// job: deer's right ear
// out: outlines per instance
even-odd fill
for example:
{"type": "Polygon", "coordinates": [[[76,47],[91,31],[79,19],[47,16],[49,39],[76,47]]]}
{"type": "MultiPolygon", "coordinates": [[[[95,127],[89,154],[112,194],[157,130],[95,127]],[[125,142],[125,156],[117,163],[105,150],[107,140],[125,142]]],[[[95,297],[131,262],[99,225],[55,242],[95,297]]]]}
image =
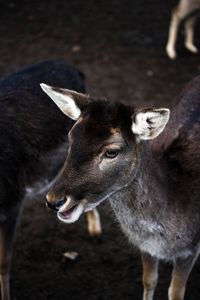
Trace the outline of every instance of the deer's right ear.
{"type": "Polygon", "coordinates": [[[79,117],[84,106],[86,106],[90,101],[90,100],[89,96],[84,94],[69,90],[50,86],[46,84],[42,83],[40,85],[43,91],[51,98],[64,114],[68,116],[70,118],[76,121],[79,117]]]}

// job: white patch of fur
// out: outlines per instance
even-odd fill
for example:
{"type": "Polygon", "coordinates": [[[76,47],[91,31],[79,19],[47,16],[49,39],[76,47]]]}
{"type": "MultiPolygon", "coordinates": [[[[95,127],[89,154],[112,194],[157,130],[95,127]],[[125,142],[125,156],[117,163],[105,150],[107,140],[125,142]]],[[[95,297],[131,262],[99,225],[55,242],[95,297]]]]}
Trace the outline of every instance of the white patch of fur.
{"type": "Polygon", "coordinates": [[[159,109],[154,109],[154,111],[146,111],[142,112],[142,111],[138,112],[135,117],[135,122],[133,122],[132,127],[132,131],[137,135],[139,140],[146,140],[153,139],[159,135],[164,129],[169,119],[170,112],[169,109],[163,108],[159,109]],[[165,114],[162,114],[164,110],[165,114]]]}
{"type": "Polygon", "coordinates": [[[43,83],[40,84],[40,85],[42,89],[54,102],[60,109],[62,112],[70,118],[74,120],[77,120],[79,117],[81,113],[80,109],[78,108],[73,99],[72,96],[59,92],[55,91],[52,87],[43,83]]]}
{"type": "Polygon", "coordinates": [[[57,215],[59,219],[63,222],[68,224],[73,223],[78,220],[84,211],[84,205],[81,201],[77,206],[78,207],[75,207],[71,214],[66,218],[62,217],[63,216],[59,213],[62,211],[64,212],[64,210],[63,206],[65,206],[65,203],[58,212],[57,215]]]}
{"type": "Polygon", "coordinates": [[[150,222],[145,220],[141,220],[140,222],[141,226],[145,228],[147,230],[152,233],[161,232],[162,230],[161,224],[160,226],[158,223],[154,222],[150,222]]]}

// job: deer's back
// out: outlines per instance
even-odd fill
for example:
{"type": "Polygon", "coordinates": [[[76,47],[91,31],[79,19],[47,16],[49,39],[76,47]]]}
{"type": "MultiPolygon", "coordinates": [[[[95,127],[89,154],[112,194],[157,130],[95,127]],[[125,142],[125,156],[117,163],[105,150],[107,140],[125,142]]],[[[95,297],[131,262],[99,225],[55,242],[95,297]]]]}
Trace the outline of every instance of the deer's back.
{"type": "Polygon", "coordinates": [[[158,154],[164,156],[168,159],[177,163],[183,171],[192,172],[198,174],[200,173],[200,76],[198,76],[190,83],[186,87],[180,95],[171,111],[171,116],[169,122],[166,127],[164,131],[158,138],[154,140],[151,144],[157,155],[158,154]]]}

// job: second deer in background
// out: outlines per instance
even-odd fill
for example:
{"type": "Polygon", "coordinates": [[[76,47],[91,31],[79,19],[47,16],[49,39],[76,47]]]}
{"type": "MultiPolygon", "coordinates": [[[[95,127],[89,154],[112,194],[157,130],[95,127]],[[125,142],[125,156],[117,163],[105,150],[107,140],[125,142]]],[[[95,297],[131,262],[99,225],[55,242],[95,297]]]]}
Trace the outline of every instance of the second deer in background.
{"type": "MultiPolygon", "coordinates": [[[[71,120],[58,111],[56,107],[40,89],[39,84],[42,80],[46,80],[50,84],[59,84],[68,88],[72,88],[79,92],[85,92],[84,81],[84,75],[73,67],[67,65],[61,61],[47,61],[30,66],[0,80],[0,179],[0,270],[1,300],[10,300],[9,285],[9,272],[11,263],[13,243],[14,239],[16,226],[20,215],[23,199],[32,197],[41,193],[45,192],[45,188],[49,189],[50,185],[62,167],[65,160],[67,147],[67,134],[73,124],[71,120]]],[[[90,235],[97,235],[101,233],[100,219],[97,211],[90,211],[87,216],[88,220],[88,227],[90,235]]],[[[34,222],[34,218],[30,221],[34,222]]]]}
{"type": "Polygon", "coordinates": [[[170,59],[175,59],[177,55],[176,53],[176,49],[175,49],[178,32],[180,24],[184,19],[185,21],[185,47],[190,51],[194,53],[198,53],[198,50],[194,44],[194,28],[196,20],[198,16],[198,12],[200,11],[200,0],[180,0],[177,6],[173,9],[172,14],[170,25],[169,32],[168,42],[166,47],[166,51],[170,59]]]}

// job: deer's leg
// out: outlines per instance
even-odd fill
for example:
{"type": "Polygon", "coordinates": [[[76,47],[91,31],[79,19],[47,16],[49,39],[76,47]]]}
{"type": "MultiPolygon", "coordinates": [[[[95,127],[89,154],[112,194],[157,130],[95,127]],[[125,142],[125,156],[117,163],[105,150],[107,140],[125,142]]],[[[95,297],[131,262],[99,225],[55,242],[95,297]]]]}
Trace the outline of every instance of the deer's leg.
{"type": "Polygon", "coordinates": [[[193,53],[197,53],[198,51],[198,50],[194,44],[194,28],[197,17],[196,16],[192,16],[194,17],[190,17],[187,21],[186,19],[185,26],[185,47],[190,51],[193,53]]]}
{"type": "Polygon", "coordinates": [[[176,58],[176,52],[175,47],[178,31],[180,23],[182,19],[182,15],[181,17],[179,10],[179,7],[178,7],[173,10],[171,19],[170,23],[169,32],[168,40],[166,48],[166,51],[169,57],[169,58],[174,59],[176,58]]]}
{"type": "Polygon", "coordinates": [[[4,300],[9,300],[10,298],[9,283],[9,276],[11,261],[12,255],[12,251],[17,222],[19,215],[20,208],[16,208],[11,210],[13,211],[6,212],[0,216],[0,268],[0,272],[1,294],[1,299],[4,300]]]}
{"type": "Polygon", "coordinates": [[[99,214],[97,210],[98,209],[94,209],[91,211],[87,212],[88,229],[90,236],[97,236],[101,235],[102,231],[101,223],[99,214]]]}
{"type": "Polygon", "coordinates": [[[143,296],[143,300],[153,300],[154,292],[157,284],[158,276],[158,262],[157,258],[153,257],[150,255],[146,253],[142,253],[141,255],[142,259],[143,271],[143,289],[144,287],[143,296]]]}
{"type": "Polygon", "coordinates": [[[177,259],[174,263],[173,274],[172,272],[172,277],[168,293],[169,299],[170,300],[182,300],[184,299],[185,289],[186,284],[190,273],[195,262],[198,256],[198,253],[195,253],[195,254],[189,257],[184,259],[182,258],[177,259]]]}
{"type": "Polygon", "coordinates": [[[169,35],[166,49],[168,56],[172,59],[176,58],[176,52],[175,47],[178,31],[181,21],[183,20],[193,12],[195,8],[194,5],[191,5],[190,1],[186,0],[180,0],[178,5],[172,12],[171,23],[170,21],[169,35]]]}

